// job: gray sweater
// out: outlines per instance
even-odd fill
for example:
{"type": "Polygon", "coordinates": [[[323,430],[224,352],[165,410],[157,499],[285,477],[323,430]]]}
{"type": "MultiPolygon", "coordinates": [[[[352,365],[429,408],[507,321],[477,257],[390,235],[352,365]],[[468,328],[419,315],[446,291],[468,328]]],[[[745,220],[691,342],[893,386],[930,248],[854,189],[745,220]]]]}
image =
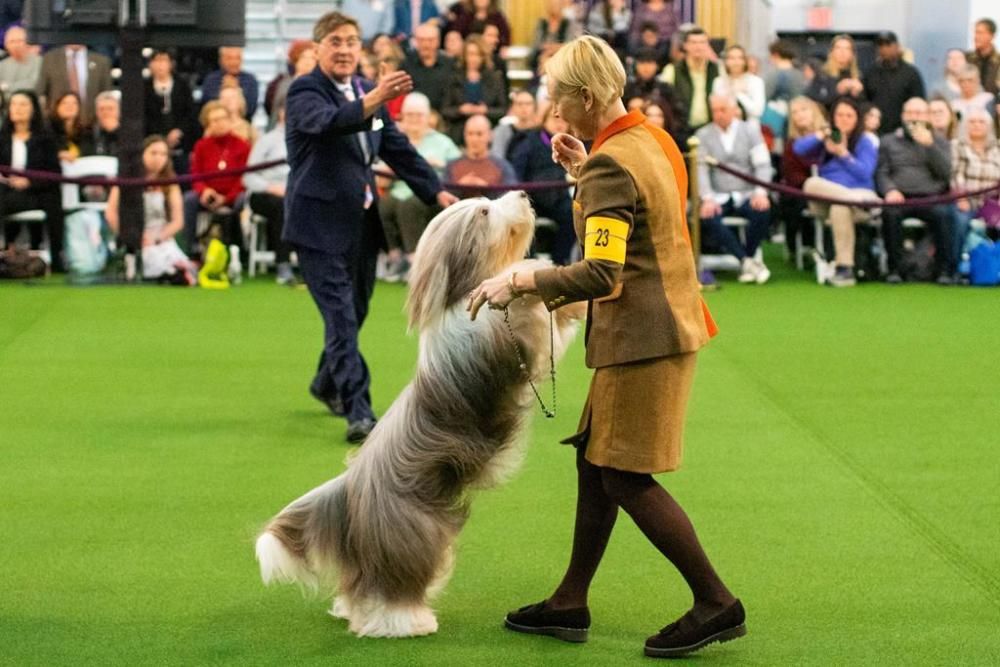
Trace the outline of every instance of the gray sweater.
{"type": "MultiPolygon", "coordinates": [[[[287,159],[287,150],[285,140],[285,126],[281,124],[265,134],[254,144],[247,163],[252,165],[275,160],[287,159]]],[[[286,185],[290,167],[285,163],[260,171],[246,173],[243,177],[243,181],[246,188],[250,193],[263,192],[271,185],[286,185]]]]}
{"type": "MultiPolygon", "coordinates": [[[[726,151],[722,141],[722,130],[714,123],[710,123],[697,131],[696,136],[700,142],[701,155],[710,156],[732,168],[754,175],[758,180],[771,181],[773,173],[769,152],[757,123],[733,120],[737,132],[731,153],[726,151]]],[[[699,191],[702,199],[713,198],[721,204],[735,194],[736,204],[740,204],[758,188],[743,180],[718,169],[711,169],[703,160],[699,165],[699,191]]]]}
{"type": "Polygon", "coordinates": [[[951,174],[951,155],[948,141],[936,135],[932,146],[922,146],[904,135],[902,127],[895,132],[882,138],[880,146],[876,182],[879,192],[884,195],[893,190],[898,190],[907,197],[937,194],[948,191],[951,174]]]}

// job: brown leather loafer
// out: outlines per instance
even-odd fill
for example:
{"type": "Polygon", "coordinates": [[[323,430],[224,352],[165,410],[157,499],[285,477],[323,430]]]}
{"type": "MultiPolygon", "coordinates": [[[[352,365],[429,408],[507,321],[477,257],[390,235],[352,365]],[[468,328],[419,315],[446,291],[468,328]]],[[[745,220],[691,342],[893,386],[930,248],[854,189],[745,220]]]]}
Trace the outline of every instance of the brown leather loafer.
{"type": "Polygon", "coordinates": [[[505,627],[516,632],[551,636],[567,642],[578,643],[586,642],[590,623],[589,609],[585,607],[563,610],[554,610],[546,609],[546,600],[508,613],[505,619],[505,627]]]}
{"type": "Polygon", "coordinates": [[[647,639],[645,645],[645,656],[661,658],[671,658],[683,656],[698,650],[714,642],[724,643],[746,635],[745,612],[740,601],[736,600],[731,606],[701,624],[689,613],[665,627],[657,634],[647,639]]]}

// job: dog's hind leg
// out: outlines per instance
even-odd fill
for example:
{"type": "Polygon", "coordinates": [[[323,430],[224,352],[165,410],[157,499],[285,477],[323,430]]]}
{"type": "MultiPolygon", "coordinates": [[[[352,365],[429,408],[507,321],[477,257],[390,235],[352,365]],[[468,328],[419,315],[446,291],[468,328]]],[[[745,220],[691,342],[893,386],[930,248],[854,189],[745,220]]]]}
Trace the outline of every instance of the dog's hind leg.
{"type": "Polygon", "coordinates": [[[339,594],[334,597],[331,608],[328,613],[333,617],[338,619],[349,620],[351,615],[351,605],[348,599],[345,595],[339,594]]]}
{"type": "Polygon", "coordinates": [[[441,565],[438,571],[426,590],[426,600],[431,601],[435,599],[443,591],[450,579],[454,570],[455,560],[455,553],[454,544],[452,543],[447,546],[443,555],[441,565]]]}

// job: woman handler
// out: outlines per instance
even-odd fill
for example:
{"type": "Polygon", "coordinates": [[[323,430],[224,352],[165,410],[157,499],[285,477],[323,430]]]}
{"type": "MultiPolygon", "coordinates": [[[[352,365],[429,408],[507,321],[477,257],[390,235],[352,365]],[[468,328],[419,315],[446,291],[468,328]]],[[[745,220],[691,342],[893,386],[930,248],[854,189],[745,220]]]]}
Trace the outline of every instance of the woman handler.
{"type": "Polygon", "coordinates": [[[470,294],[469,308],[474,318],[482,304],[497,309],[524,294],[538,294],[550,311],[580,299],[590,301],[585,361],[595,372],[577,434],[563,442],[577,446],[578,500],[571,562],[561,583],[548,600],[508,613],[505,626],[514,631],[549,635],[569,641],[585,641],[590,623],[587,592],[605,549],[621,506],[651,542],[675,565],[692,590],[695,605],[685,614],[646,641],[645,653],[655,657],[674,657],[746,634],[744,609],[717,575],[682,508],[651,475],[680,467],[684,416],[695,369],[696,353],[718,331],[700,295],[685,219],[687,178],[682,156],[667,133],[648,124],[640,111],[627,112],[621,101],[626,75],[614,51],[600,39],[584,35],[562,47],[547,64],[549,93],[557,116],[563,118],[577,137],[594,140],[589,157],[580,140],[562,133],[553,138],[553,158],[579,179],[574,208],[576,232],[584,247],[584,259],[570,266],[500,275],[485,281],[470,294]]]}

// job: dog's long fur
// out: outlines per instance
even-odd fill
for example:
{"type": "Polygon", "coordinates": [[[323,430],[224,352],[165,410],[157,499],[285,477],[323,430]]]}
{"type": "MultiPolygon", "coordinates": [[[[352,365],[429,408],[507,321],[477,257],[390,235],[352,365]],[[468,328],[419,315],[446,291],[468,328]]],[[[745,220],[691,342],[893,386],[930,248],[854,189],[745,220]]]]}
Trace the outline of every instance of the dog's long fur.
{"type": "MultiPolygon", "coordinates": [[[[495,200],[466,200],[445,210],[431,222],[419,242],[411,272],[408,308],[410,327],[420,334],[417,374],[385,414],[344,473],[293,502],[268,524],[255,546],[264,582],[296,582],[314,590],[328,586],[338,590],[331,614],[349,620],[351,630],[361,636],[414,636],[435,633],[438,624],[428,603],[447,581],[453,562],[453,543],[468,516],[469,490],[496,485],[519,464],[526,423],[535,403],[500,311],[482,310],[474,322],[465,310],[469,292],[483,280],[507,270],[540,268],[539,261],[522,260],[532,239],[535,218],[525,194],[517,192],[495,200]]],[[[549,361],[549,315],[537,297],[525,297],[510,304],[510,322],[534,381],[546,377],[549,361]]],[[[555,312],[555,356],[560,358],[585,311],[585,304],[574,304],[555,312]]]]}

